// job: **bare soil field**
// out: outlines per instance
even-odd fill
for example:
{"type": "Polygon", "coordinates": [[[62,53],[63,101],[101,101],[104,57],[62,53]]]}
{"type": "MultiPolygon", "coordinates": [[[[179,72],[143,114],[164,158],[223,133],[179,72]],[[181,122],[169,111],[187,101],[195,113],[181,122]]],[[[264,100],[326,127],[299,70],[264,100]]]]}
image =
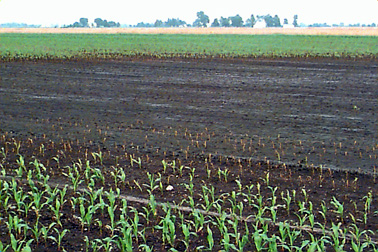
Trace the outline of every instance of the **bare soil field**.
{"type": "MultiPolygon", "coordinates": [[[[273,160],[277,159],[276,146],[280,146],[279,160],[283,162],[301,162],[333,168],[374,172],[377,165],[377,153],[375,149],[377,142],[377,62],[358,62],[337,60],[281,61],[258,60],[244,61],[174,61],[75,62],[57,63],[3,63],[1,70],[1,131],[14,132],[15,136],[33,134],[74,139],[81,138],[86,128],[96,128],[108,133],[108,142],[119,143],[130,141],[143,146],[144,139],[123,133],[120,129],[139,122],[144,126],[138,126],[143,136],[152,129],[170,131],[184,131],[197,132],[205,130],[216,136],[206,142],[205,153],[231,155],[273,160]],[[266,147],[260,148],[254,144],[262,141],[266,147]],[[62,126],[62,131],[50,127],[58,124],[62,126]]],[[[152,134],[156,142],[151,145],[178,153],[184,152],[179,146],[186,146],[188,142],[176,144],[158,134],[152,134]]]]}
{"type": "Polygon", "coordinates": [[[343,35],[374,36],[378,36],[378,28],[374,27],[347,27],[339,28],[335,27],[325,28],[227,28],[221,27],[223,28],[0,28],[0,33],[98,33],[109,34],[124,33],[147,34],[245,34],[249,35],[272,34],[303,35],[343,35]]]}
{"type": "MultiPolygon", "coordinates": [[[[237,189],[236,179],[244,183],[263,183],[280,189],[277,193],[306,188],[317,211],[323,201],[329,202],[335,197],[344,201],[345,212],[352,212],[361,219],[363,210],[355,208],[353,204],[370,192],[375,200],[378,196],[378,187],[376,183],[378,144],[377,104],[378,90],[378,61],[355,61],[338,59],[276,60],[261,59],[209,60],[152,60],[132,59],[119,61],[100,61],[13,62],[1,63],[0,75],[0,147],[12,146],[14,141],[22,143],[19,150],[32,163],[34,156],[52,168],[52,180],[61,184],[68,183],[67,178],[53,171],[84,157],[91,157],[91,151],[104,153],[104,162],[98,165],[110,179],[110,166],[127,167],[127,183],[120,186],[122,195],[135,196],[148,200],[148,193],[139,191],[134,182],[138,180],[140,185],[149,184],[145,173],[163,174],[161,160],[172,160],[189,167],[196,167],[195,186],[207,181],[215,187],[218,195],[237,189]],[[130,165],[129,155],[142,158],[143,169],[130,165]],[[222,181],[216,172],[227,168],[231,177],[222,181]],[[58,165],[52,160],[58,155],[61,159],[58,165]],[[210,178],[207,169],[212,171],[210,178]]],[[[71,208],[67,205],[63,210],[62,225],[70,229],[63,241],[63,246],[70,251],[83,250],[85,246],[82,237],[96,238],[100,232],[98,227],[83,231],[72,215],[71,208]]],[[[186,169],[181,177],[173,172],[163,186],[174,185],[174,191],[156,194],[156,200],[164,202],[180,202],[188,196],[188,190],[180,187],[191,172],[186,169]]],[[[161,231],[147,234],[147,244],[153,245],[156,252],[170,249],[156,239],[161,231]]],[[[206,233],[202,231],[193,236],[189,250],[194,252],[195,246],[206,240],[206,233]]],[[[364,228],[378,230],[378,215],[372,215],[364,228]]],[[[16,151],[2,160],[5,167],[15,167],[16,151]]],[[[56,244],[49,241],[47,245],[32,245],[39,251],[55,251],[56,244]]],[[[298,219],[294,214],[289,215],[283,210],[277,216],[283,220],[298,219]]],[[[327,225],[339,219],[334,211],[329,213],[327,225]]],[[[143,201],[129,201],[131,206],[142,210],[143,201]]],[[[185,251],[186,247],[178,241],[174,246],[178,251],[185,251]]],[[[50,212],[40,221],[48,224],[52,217],[50,212]]],[[[98,218],[105,224],[109,224],[109,219],[102,219],[99,213],[98,218]]],[[[110,233],[101,229],[102,238],[110,233]]],[[[220,239],[221,234],[214,231],[214,237],[220,239]]],[[[0,229],[6,230],[5,223],[0,223],[0,229]]],[[[371,208],[378,209],[376,199],[371,208]]],[[[253,244],[249,244],[248,251],[254,250],[253,244]]],[[[201,194],[201,188],[196,187],[195,192],[201,194]]],[[[6,237],[6,232],[0,232],[0,237],[6,237]]],[[[105,189],[115,186],[106,183],[105,189]]],[[[350,222],[349,216],[342,223],[350,222]]],[[[254,211],[246,206],[245,211],[254,211]]],[[[265,188],[262,193],[270,193],[265,188]]]]}

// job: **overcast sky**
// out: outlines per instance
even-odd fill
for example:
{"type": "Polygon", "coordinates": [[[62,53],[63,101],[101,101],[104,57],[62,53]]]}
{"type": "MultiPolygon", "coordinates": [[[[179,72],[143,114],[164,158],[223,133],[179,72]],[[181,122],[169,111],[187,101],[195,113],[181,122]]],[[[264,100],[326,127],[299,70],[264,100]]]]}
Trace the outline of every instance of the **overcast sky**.
{"type": "Polygon", "coordinates": [[[192,24],[198,11],[204,11],[209,17],[211,22],[216,18],[234,16],[238,14],[243,17],[244,21],[252,15],[276,14],[282,19],[287,18],[291,24],[294,14],[299,16],[298,22],[308,24],[325,22],[331,24],[343,22],[347,24],[363,23],[367,24],[378,23],[378,0],[314,0],[310,1],[304,0],[233,0],[188,0],[184,1],[176,0],[80,0],[0,0],[0,24],[14,22],[32,24],[40,24],[45,26],[71,24],[83,17],[87,17],[91,23],[96,17],[126,24],[133,25],[140,22],[153,23],[158,19],[165,21],[169,18],[178,18],[192,24]]]}

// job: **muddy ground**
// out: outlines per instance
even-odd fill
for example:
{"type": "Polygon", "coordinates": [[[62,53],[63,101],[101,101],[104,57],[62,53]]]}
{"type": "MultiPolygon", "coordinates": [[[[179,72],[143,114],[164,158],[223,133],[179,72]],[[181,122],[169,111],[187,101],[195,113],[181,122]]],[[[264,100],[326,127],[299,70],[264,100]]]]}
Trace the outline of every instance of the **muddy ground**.
{"type": "MultiPolygon", "coordinates": [[[[75,161],[88,159],[92,165],[101,169],[107,181],[95,187],[103,187],[107,190],[119,188],[122,197],[128,198],[128,205],[141,212],[150,196],[144,186],[149,183],[146,174],[162,175],[163,188],[173,184],[173,191],[164,190],[155,194],[157,202],[184,203],[190,193],[184,185],[193,178],[195,200],[200,208],[202,185],[213,186],[217,197],[238,190],[237,181],[245,185],[255,185],[254,194],[258,184],[262,184],[261,192],[265,199],[263,204],[269,206],[272,195],[269,188],[277,188],[277,195],[296,190],[298,203],[307,197],[301,193],[305,190],[314,206],[315,219],[321,222],[320,207],[326,201],[330,210],[325,219],[329,230],[331,223],[340,222],[340,218],[330,203],[334,197],[344,202],[345,218],[341,223],[347,226],[355,218],[359,227],[376,232],[378,228],[376,169],[377,165],[378,131],[377,126],[378,62],[335,60],[254,60],[250,59],[224,60],[136,60],[73,62],[22,62],[0,63],[0,150],[8,150],[0,161],[8,176],[0,179],[9,180],[17,175],[19,153],[24,156],[26,165],[37,159],[45,165],[50,176],[50,187],[72,184],[64,174],[75,161]],[[115,167],[124,169],[126,176],[124,183],[114,184],[112,176],[115,167]],[[167,174],[162,165],[162,159],[186,166],[182,174],[170,166],[167,174]],[[363,222],[364,203],[369,193],[373,200],[367,224],[363,222]],[[103,163],[91,156],[93,152],[105,154],[103,163]],[[130,162],[130,155],[142,161],[140,167],[130,162]],[[230,171],[228,180],[218,175],[220,171],[230,171]],[[138,189],[136,181],[143,187],[138,189]],[[133,201],[130,196],[139,197],[133,201]]],[[[68,203],[62,208],[62,225],[59,230],[69,229],[62,246],[68,251],[82,251],[87,248],[83,237],[88,236],[91,241],[113,235],[101,226],[93,224],[91,230],[83,228],[77,220],[78,210],[72,210],[68,203]]],[[[171,247],[160,241],[161,233],[152,228],[165,213],[160,209],[151,223],[140,222],[146,229],[146,243],[157,251],[168,251],[171,247]]],[[[202,231],[191,237],[190,245],[183,246],[183,234],[178,232],[176,241],[172,246],[179,251],[194,251],[199,246],[206,245],[207,233],[202,231]]],[[[294,204],[292,212],[278,211],[278,221],[297,221],[297,215],[301,210],[294,204]]],[[[56,251],[56,242],[49,240],[44,244],[32,243],[34,251],[56,251]]],[[[46,226],[56,219],[47,208],[41,212],[41,223],[46,226]]],[[[0,224],[0,239],[5,245],[10,243],[5,222],[0,224]]],[[[222,236],[214,226],[215,250],[220,250],[222,236]]],[[[106,226],[110,224],[109,218],[96,213],[96,218],[106,226]]],[[[246,204],[243,215],[255,214],[256,209],[246,204]]],[[[27,219],[29,226],[35,225],[35,217],[33,213],[27,219]]],[[[78,193],[69,189],[67,198],[76,197],[78,193]]],[[[245,247],[248,252],[256,250],[252,242],[245,247]]],[[[31,190],[25,182],[20,180],[25,192],[31,190]]],[[[230,210],[230,202],[226,199],[223,208],[230,210]]],[[[135,251],[142,242],[133,240],[135,251]]],[[[372,233],[373,241],[377,242],[377,233],[372,233]]],[[[277,204],[285,204],[280,196],[277,204]]],[[[276,225],[269,232],[278,232],[276,225]]],[[[309,236],[304,234],[298,244],[309,236]]],[[[350,240],[345,248],[351,250],[350,240]]],[[[186,218],[194,218],[188,211],[186,218]]],[[[116,213],[119,219],[121,206],[116,213]]],[[[29,231],[27,238],[34,238],[29,231]]],[[[0,213],[5,214],[4,205],[0,213]]],[[[83,182],[81,190],[86,190],[83,182]]]]}
{"type": "Polygon", "coordinates": [[[0,70],[0,131],[17,137],[40,136],[44,134],[51,139],[91,140],[106,145],[121,144],[143,146],[146,153],[160,149],[182,157],[191,153],[244,157],[259,160],[279,161],[292,164],[312,165],[374,173],[377,167],[378,124],[377,119],[378,76],[377,62],[365,61],[319,60],[235,60],[231,61],[209,60],[127,60],[123,61],[73,62],[24,62],[2,63],[0,70]],[[194,139],[203,148],[187,148],[194,139]],[[194,137],[207,131],[211,139],[194,137]],[[182,138],[187,134],[192,134],[193,139],[182,138]]]}

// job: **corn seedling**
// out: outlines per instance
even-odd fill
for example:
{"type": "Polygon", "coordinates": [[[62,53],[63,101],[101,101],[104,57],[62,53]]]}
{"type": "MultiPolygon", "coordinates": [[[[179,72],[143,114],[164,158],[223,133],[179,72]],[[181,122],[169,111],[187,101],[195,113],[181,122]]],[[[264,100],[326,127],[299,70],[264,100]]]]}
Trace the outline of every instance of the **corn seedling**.
{"type": "Polygon", "coordinates": [[[97,160],[99,161],[101,166],[103,165],[103,157],[104,159],[103,154],[101,151],[97,153],[96,152],[92,152],[92,156],[96,164],[97,160]]]}
{"type": "Polygon", "coordinates": [[[149,174],[151,173],[147,172],[147,176],[149,180],[149,184],[144,184],[142,185],[146,187],[149,194],[152,194],[155,189],[159,188],[159,185],[158,187],[157,182],[160,182],[161,180],[160,178],[154,179],[154,174],[149,174]]]}
{"type": "Polygon", "coordinates": [[[174,246],[175,238],[176,240],[175,227],[175,221],[176,217],[175,216],[171,214],[171,209],[169,205],[163,205],[163,209],[166,214],[166,216],[159,222],[160,226],[158,225],[155,226],[156,229],[162,230],[162,235],[163,243],[166,244],[168,243],[169,245],[174,246]]]}
{"type": "MultiPolygon", "coordinates": [[[[352,236],[351,244],[354,252],[361,252],[370,245],[368,239],[366,239],[368,231],[367,230],[363,230],[361,231],[356,224],[351,224],[350,230],[349,232],[352,236]],[[364,240],[365,240],[364,242],[362,236],[366,236],[364,240]]],[[[374,235],[373,231],[369,231],[372,232],[374,235]]]]}
{"type": "Polygon", "coordinates": [[[52,205],[49,206],[51,210],[54,214],[55,219],[57,223],[60,227],[61,229],[62,227],[62,225],[60,217],[64,214],[61,213],[61,200],[60,202],[58,198],[57,197],[55,201],[55,205],[56,206],[52,205]]]}
{"type": "Polygon", "coordinates": [[[333,222],[332,224],[331,231],[332,231],[331,236],[332,241],[332,245],[335,251],[338,252],[344,251],[344,247],[346,242],[345,232],[342,228],[341,230],[341,223],[338,223],[336,226],[333,222]]]}
{"type": "Polygon", "coordinates": [[[335,212],[338,214],[341,219],[342,224],[344,221],[344,205],[340,202],[334,197],[333,197],[331,202],[330,203],[336,208],[335,212]]]}
{"type": "Polygon", "coordinates": [[[65,230],[60,231],[56,228],[54,228],[55,233],[56,231],[57,237],[51,236],[49,236],[50,239],[56,242],[58,247],[58,251],[61,251],[62,248],[64,250],[62,246],[61,247],[63,238],[68,231],[69,233],[69,230],[67,229],[63,229],[65,230]]]}
{"type": "Polygon", "coordinates": [[[286,196],[285,198],[283,190],[281,193],[281,197],[284,202],[285,202],[285,206],[287,214],[288,216],[290,213],[290,207],[292,200],[292,196],[291,198],[289,190],[286,190],[286,196]]]}
{"type": "Polygon", "coordinates": [[[141,170],[142,167],[142,161],[140,157],[137,158],[139,159],[134,159],[132,155],[130,155],[130,164],[132,168],[133,166],[133,164],[136,163],[141,170]]]}
{"type": "Polygon", "coordinates": [[[191,236],[198,236],[196,232],[192,232],[190,231],[190,227],[186,224],[182,222],[181,226],[182,230],[182,232],[184,235],[184,240],[182,240],[188,250],[189,247],[190,239],[191,236]]]}
{"type": "Polygon", "coordinates": [[[210,229],[209,225],[207,225],[207,237],[208,249],[209,251],[213,251],[214,243],[213,234],[211,228],[210,229]]]}
{"type": "Polygon", "coordinates": [[[17,240],[12,233],[11,235],[10,233],[11,243],[11,248],[12,248],[14,252],[29,251],[31,251],[30,245],[33,241],[33,239],[30,239],[30,240],[26,242],[25,240],[17,240]]]}
{"type": "Polygon", "coordinates": [[[126,227],[127,226],[123,226],[121,229],[122,236],[119,236],[117,240],[116,239],[116,243],[119,249],[122,251],[128,252],[132,252],[133,250],[132,229],[134,229],[130,226],[126,227]]]}
{"type": "Polygon", "coordinates": [[[221,181],[222,176],[224,180],[227,184],[228,174],[229,176],[229,171],[226,167],[225,170],[221,170],[219,167],[218,171],[218,175],[219,181],[221,181]]]}

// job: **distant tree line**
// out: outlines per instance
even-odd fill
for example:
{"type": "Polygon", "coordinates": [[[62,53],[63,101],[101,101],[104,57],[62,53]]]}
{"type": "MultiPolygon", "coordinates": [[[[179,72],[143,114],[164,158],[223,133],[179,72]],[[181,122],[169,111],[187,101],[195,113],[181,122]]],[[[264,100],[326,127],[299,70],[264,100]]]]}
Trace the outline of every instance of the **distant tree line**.
{"type": "Polygon", "coordinates": [[[80,18],[79,22],[76,22],[70,25],[64,26],[64,28],[72,28],[70,27],[79,28],[84,28],[93,27],[94,25],[98,28],[103,27],[120,27],[120,23],[118,22],[104,20],[100,18],[98,18],[94,19],[94,24],[90,25],[88,19],[89,18],[80,18]]]}
{"type": "MultiPolygon", "coordinates": [[[[245,21],[244,21],[242,17],[238,14],[234,16],[226,17],[215,18],[210,25],[210,17],[202,11],[197,12],[197,17],[193,24],[189,24],[184,21],[177,18],[168,19],[168,20],[164,22],[161,20],[156,20],[155,23],[147,23],[141,22],[136,25],[136,27],[210,27],[254,27],[257,21],[263,20],[266,24],[267,27],[282,27],[281,21],[278,15],[273,16],[269,15],[257,15],[256,17],[253,15],[245,21]]],[[[293,24],[296,28],[298,25],[298,21],[297,23],[298,16],[295,14],[293,24]]],[[[286,18],[284,24],[288,24],[288,20],[286,18]]]]}
{"type": "Polygon", "coordinates": [[[136,27],[186,27],[188,26],[186,22],[177,18],[169,18],[168,20],[163,22],[162,20],[156,20],[155,23],[144,23],[142,22],[137,24],[136,27]]]}
{"type": "Polygon", "coordinates": [[[0,28],[39,28],[42,26],[40,25],[29,25],[25,23],[7,23],[3,24],[0,24],[0,28]]]}
{"type": "MultiPolygon", "coordinates": [[[[179,18],[169,18],[167,21],[157,20],[153,23],[147,23],[141,22],[134,26],[137,27],[210,27],[254,27],[258,23],[263,23],[263,26],[270,27],[282,27],[286,25],[291,25],[295,27],[299,27],[298,20],[298,15],[294,15],[292,22],[285,18],[282,24],[280,17],[277,15],[271,16],[270,14],[264,15],[257,15],[256,17],[252,14],[249,18],[244,21],[242,17],[238,14],[234,16],[215,18],[210,24],[210,17],[202,11],[198,11],[196,20],[191,24],[187,23],[179,18]]],[[[80,18],[80,20],[70,25],[64,26],[65,27],[119,27],[121,26],[119,22],[109,21],[98,18],[94,19],[94,23],[90,24],[89,25],[88,18],[80,18]]],[[[312,27],[343,27],[344,23],[329,25],[326,23],[316,23],[307,26],[312,27]]],[[[368,25],[356,24],[347,26],[360,27],[376,27],[375,23],[368,25]]]]}

